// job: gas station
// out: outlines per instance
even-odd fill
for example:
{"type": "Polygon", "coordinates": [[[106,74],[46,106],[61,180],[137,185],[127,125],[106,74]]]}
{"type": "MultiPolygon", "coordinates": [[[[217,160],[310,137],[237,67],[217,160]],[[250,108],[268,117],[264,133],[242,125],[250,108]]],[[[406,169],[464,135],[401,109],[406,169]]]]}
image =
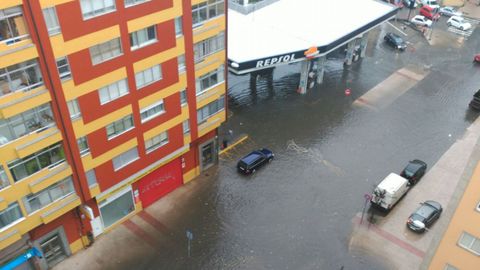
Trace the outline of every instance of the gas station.
{"type": "Polygon", "coordinates": [[[354,58],[354,52],[358,49],[358,57],[363,58],[367,47],[369,31],[396,16],[398,8],[382,1],[368,0],[274,0],[254,1],[250,0],[230,0],[228,14],[228,22],[227,53],[229,70],[236,75],[251,74],[251,86],[258,74],[272,72],[276,66],[297,62],[301,62],[300,81],[298,87],[298,93],[305,94],[313,85],[307,85],[309,74],[315,74],[316,79],[314,83],[321,84],[323,80],[326,55],[342,46],[346,46],[345,66],[351,65],[354,58]]]}

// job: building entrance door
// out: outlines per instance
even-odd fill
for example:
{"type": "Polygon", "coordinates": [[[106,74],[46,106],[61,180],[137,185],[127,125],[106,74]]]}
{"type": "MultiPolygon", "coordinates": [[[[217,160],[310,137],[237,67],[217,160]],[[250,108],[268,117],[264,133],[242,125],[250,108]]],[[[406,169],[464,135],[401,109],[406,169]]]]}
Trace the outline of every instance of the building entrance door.
{"type": "Polygon", "coordinates": [[[217,156],[218,154],[216,140],[212,140],[200,145],[200,148],[201,169],[203,171],[207,169],[213,165],[217,163],[217,156]]]}
{"type": "Polygon", "coordinates": [[[48,266],[51,267],[55,265],[66,258],[67,254],[63,245],[63,243],[58,233],[55,234],[48,238],[40,244],[44,257],[47,262],[48,266]]]}

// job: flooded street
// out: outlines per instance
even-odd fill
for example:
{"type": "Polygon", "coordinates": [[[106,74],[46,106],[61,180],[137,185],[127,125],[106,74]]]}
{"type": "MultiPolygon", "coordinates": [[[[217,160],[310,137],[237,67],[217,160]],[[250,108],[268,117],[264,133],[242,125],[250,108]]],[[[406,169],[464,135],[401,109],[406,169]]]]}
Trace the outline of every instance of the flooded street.
{"type": "Polygon", "coordinates": [[[329,55],[323,84],[309,90],[305,96],[295,92],[299,79],[299,63],[275,68],[273,85],[261,76],[258,80],[256,93],[250,89],[249,76],[229,76],[229,109],[231,115],[222,132],[231,129],[235,135],[248,134],[249,138],[237,147],[220,157],[219,166],[210,171],[201,188],[184,207],[179,209],[173,236],[178,245],[168,245],[168,252],[143,260],[144,269],[158,269],[159,264],[164,269],[389,269],[388,263],[361,251],[349,252],[349,242],[353,219],[364,207],[364,194],[370,193],[374,186],[390,172],[400,172],[410,159],[422,159],[431,167],[450,146],[464,134],[466,129],[478,116],[467,108],[472,95],[480,86],[480,66],[472,65],[472,57],[480,46],[480,34],[477,29],[468,40],[447,31],[443,17],[432,36],[433,47],[417,32],[407,28],[409,46],[405,52],[396,52],[383,42],[383,35],[393,29],[386,24],[371,33],[366,58],[345,69],[340,53],[329,55]],[[249,177],[239,175],[235,168],[237,160],[252,150],[261,147],[270,148],[275,154],[275,160],[249,177]],[[353,102],[378,85],[384,85],[384,95],[362,104],[353,102]],[[182,228],[191,230],[194,235],[189,259],[186,252],[186,239],[182,228]],[[408,77],[408,73],[423,74],[421,78],[408,77]],[[343,93],[346,88],[352,89],[349,97],[343,93]],[[409,84],[401,93],[395,90],[409,84]],[[390,83],[398,87],[389,88],[390,83]]]}

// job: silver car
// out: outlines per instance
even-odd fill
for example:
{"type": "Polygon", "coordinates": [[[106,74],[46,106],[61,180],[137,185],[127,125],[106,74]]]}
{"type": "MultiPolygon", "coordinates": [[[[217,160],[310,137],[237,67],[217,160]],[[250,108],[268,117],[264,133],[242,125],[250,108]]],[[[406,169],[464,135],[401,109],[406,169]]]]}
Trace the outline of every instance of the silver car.
{"type": "Polygon", "coordinates": [[[439,9],[439,13],[440,15],[449,16],[462,16],[462,12],[459,11],[454,8],[449,6],[444,6],[446,7],[442,7],[439,9]]]}

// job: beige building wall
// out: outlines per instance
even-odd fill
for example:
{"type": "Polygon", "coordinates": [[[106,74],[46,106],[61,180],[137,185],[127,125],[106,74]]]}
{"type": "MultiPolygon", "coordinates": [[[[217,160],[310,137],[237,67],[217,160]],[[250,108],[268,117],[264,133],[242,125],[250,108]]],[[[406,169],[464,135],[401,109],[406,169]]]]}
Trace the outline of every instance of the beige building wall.
{"type": "Polygon", "coordinates": [[[480,201],[480,163],[478,163],[457,208],[447,229],[442,239],[430,264],[428,269],[433,270],[443,270],[448,265],[460,270],[476,270],[480,269],[480,254],[477,254],[460,246],[459,241],[464,232],[468,233],[478,239],[475,244],[478,245],[480,251],[480,209],[479,205],[480,201]]]}
{"type": "Polygon", "coordinates": [[[463,6],[465,1],[466,0],[445,0],[441,1],[442,3],[442,5],[447,6],[457,6],[455,7],[463,6]]]}

